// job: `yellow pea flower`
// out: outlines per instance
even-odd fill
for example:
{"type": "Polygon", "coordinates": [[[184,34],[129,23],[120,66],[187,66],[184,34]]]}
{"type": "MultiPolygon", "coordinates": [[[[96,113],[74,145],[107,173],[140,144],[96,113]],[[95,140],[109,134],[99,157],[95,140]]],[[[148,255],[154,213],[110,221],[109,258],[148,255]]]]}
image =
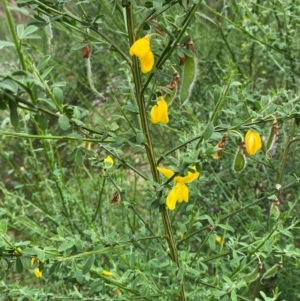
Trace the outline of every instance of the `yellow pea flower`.
{"type": "Polygon", "coordinates": [[[106,270],[103,270],[102,273],[102,275],[107,276],[111,276],[114,275],[110,272],[106,270]]]}
{"type": "Polygon", "coordinates": [[[40,268],[35,268],[34,271],[35,276],[38,278],[42,278],[42,272],[38,269],[40,268]]]}
{"type": "Polygon", "coordinates": [[[142,38],[137,40],[130,48],[130,52],[129,50],[131,56],[135,55],[136,56],[140,59],[141,67],[141,71],[144,73],[150,72],[152,70],[154,63],[154,56],[152,50],[151,52],[150,43],[150,37],[151,36],[147,35],[146,36],[142,38]]]}
{"type": "Polygon", "coordinates": [[[215,239],[215,241],[216,243],[221,245],[222,243],[222,238],[219,236],[218,235],[215,239]]]}
{"type": "MultiPolygon", "coordinates": [[[[34,273],[37,278],[42,278],[42,273],[37,266],[34,270],[34,273]]],[[[35,264],[35,262],[39,262],[39,261],[36,257],[32,257],[31,259],[30,266],[34,266],[35,264]]]]}
{"type": "Polygon", "coordinates": [[[108,169],[112,167],[114,165],[114,161],[112,157],[108,155],[104,160],[105,167],[108,169]]]}
{"type": "Polygon", "coordinates": [[[164,97],[159,97],[159,98],[156,105],[152,107],[150,114],[151,118],[151,122],[154,124],[160,123],[164,123],[165,124],[169,122],[168,111],[168,106],[167,102],[162,98],[164,97]]]}
{"type": "MultiPolygon", "coordinates": [[[[169,193],[167,197],[166,202],[167,207],[171,210],[174,210],[176,205],[177,201],[180,203],[183,201],[188,202],[189,196],[189,190],[186,184],[192,182],[197,179],[200,175],[200,173],[196,171],[195,166],[191,169],[195,170],[195,172],[194,173],[189,171],[187,175],[188,176],[181,177],[183,176],[178,176],[174,177],[173,182],[174,180],[175,184],[171,191],[169,193]]],[[[157,167],[157,170],[162,173],[162,174],[168,178],[170,178],[174,175],[174,171],[171,170],[166,168],[157,167]]]]}
{"type": "Polygon", "coordinates": [[[246,150],[249,156],[250,155],[255,155],[257,151],[261,149],[262,145],[262,143],[260,135],[256,132],[250,129],[246,134],[245,136],[246,150]]]}

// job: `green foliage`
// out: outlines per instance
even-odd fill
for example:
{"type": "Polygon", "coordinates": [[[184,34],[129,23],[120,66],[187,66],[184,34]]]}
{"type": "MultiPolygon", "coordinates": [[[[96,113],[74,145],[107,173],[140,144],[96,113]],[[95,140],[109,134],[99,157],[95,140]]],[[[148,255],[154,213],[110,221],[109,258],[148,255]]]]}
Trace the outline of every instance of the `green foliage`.
{"type": "Polygon", "coordinates": [[[0,157],[1,170],[0,233],[0,293],[3,300],[44,300],[48,299],[97,300],[293,300],[299,299],[299,181],[299,58],[298,20],[300,5],[297,1],[174,1],[53,1],[17,0],[15,5],[1,0],[3,7],[0,25],[0,105],[2,121],[0,125],[1,142],[0,157]],[[129,48],[136,40],[150,34],[151,48],[155,58],[155,66],[150,73],[141,74],[139,59],[129,54],[129,48]],[[170,122],[166,124],[151,124],[150,111],[159,97],[167,100],[170,122]],[[262,136],[263,146],[253,157],[245,153],[244,135],[251,128],[262,136]],[[173,211],[166,207],[166,198],[176,192],[176,186],[182,192],[173,211]],[[158,175],[157,166],[168,168],[172,176],[168,178],[158,175]],[[194,165],[201,177],[192,181],[185,180],[195,172],[194,165]],[[187,188],[189,196],[188,203],[182,201],[187,188]]]}

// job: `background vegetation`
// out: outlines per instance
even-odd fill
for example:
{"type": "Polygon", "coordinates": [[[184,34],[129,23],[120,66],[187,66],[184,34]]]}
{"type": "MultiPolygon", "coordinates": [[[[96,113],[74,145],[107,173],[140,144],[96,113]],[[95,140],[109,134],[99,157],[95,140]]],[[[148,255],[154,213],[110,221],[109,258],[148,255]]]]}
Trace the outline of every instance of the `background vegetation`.
{"type": "Polygon", "coordinates": [[[0,232],[0,300],[298,300],[300,296],[299,259],[299,151],[299,24],[300,0],[158,1],[75,1],[1,0],[0,31],[0,81],[1,137],[0,160],[1,167],[0,232]],[[148,150],[153,150],[156,163],[184,175],[194,164],[201,175],[199,179],[189,184],[190,202],[178,204],[173,212],[165,208],[165,199],[173,184],[157,174],[148,150]],[[149,33],[158,33],[151,37],[151,48],[155,56],[156,66],[151,73],[138,75],[136,58],[128,56],[133,37],[139,39],[149,33]],[[255,156],[247,157],[247,165],[240,173],[232,169],[243,135],[251,128],[258,132],[263,139],[263,148],[255,156]],[[164,90],[172,94],[176,91],[175,97],[168,95],[170,121],[167,125],[151,124],[148,113],[164,90]],[[188,101],[180,98],[185,66],[178,63],[184,53],[196,60],[197,69],[192,70],[193,88],[188,101]],[[228,136],[225,149],[219,160],[212,158],[224,134],[228,136]],[[180,74],[179,83],[173,92],[165,88],[171,81],[175,71],[180,74]],[[271,148],[267,142],[275,120],[279,126],[271,148]],[[195,57],[185,48],[188,38],[192,39],[196,53],[195,57]],[[90,58],[84,58],[81,49],[91,45],[90,58]],[[111,167],[105,159],[109,154],[115,161],[111,167]],[[121,199],[121,204],[110,204],[113,197],[121,199]],[[41,278],[36,277],[36,269],[43,273],[41,278]]]}

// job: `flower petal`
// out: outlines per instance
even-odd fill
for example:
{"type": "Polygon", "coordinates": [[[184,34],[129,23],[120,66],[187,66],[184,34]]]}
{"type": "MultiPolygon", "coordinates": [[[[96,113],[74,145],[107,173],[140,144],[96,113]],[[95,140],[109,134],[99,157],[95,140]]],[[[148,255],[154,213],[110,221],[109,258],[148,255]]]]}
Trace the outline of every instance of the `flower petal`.
{"type": "Polygon", "coordinates": [[[110,168],[114,165],[114,161],[111,156],[108,155],[104,160],[104,161],[106,168],[110,168]]]}
{"type": "Polygon", "coordinates": [[[166,200],[166,204],[169,209],[170,210],[174,210],[176,205],[177,200],[178,198],[176,190],[176,184],[171,191],[169,193],[166,200]]]}
{"type": "Polygon", "coordinates": [[[154,63],[154,57],[153,53],[149,48],[149,52],[142,58],[140,58],[141,68],[142,73],[147,73],[151,71],[153,67],[154,63]]]}
{"type": "Polygon", "coordinates": [[[178,198],[178,202],[181,203],[183,201],[188,202],[189,196],[189,190],[187,186],[183,183],[177,183],[176,186],[177,186],[178,198]]]}
{"type": "Polygon", "coordinates": [[[162,174],[168,178],[170,178],[174,175],[174,171],[171,170],[166,168],[157,167],[157,170],[162,173],[162,174]]]}
{"type": "Polygon", "coordinates": [[[188,183],[192,182],[197,179],[200,175],[199,171],[198,173],[195,166],[193,166],[192,169],[196,171],[194,173],[189,171],[187,175],[188,176],[180,177],[181,176],[177,177],[176,176],[176,181],[182,183],[188,183]]]}
{"type": "Polygon", "coordinates": [[[42,278],[42,272],[38,269],[40,268],[35,268],[34,271],[35,276],[38,278],[42,278]]]}
{"type": "Polygon", "coordinates": [[[261,139],[259,133],[256,132],[250,129],[246,134],[245,136],[246,150],[249,155],[255,155],[257,151],[261,149],[262,145],[261,139]]]}
{"type": "Polygon", "coordinates": [[[142,38],[137,40],[130,48],[130,54],[131,56],[135,55],[141,59],[148,55],[148,54],[151,50],[150,49],[150,44],[149,37],[147,34],[146,36],[142,38]]]}
{"type": "Polygon", "coordinates": [[[150,114],[151,118],[151,122],[155,124],[158,123],[167,123],[169,122],[168,111],[168,106],[165,100],[161,97],[159,97],[159,98],[156,105],[152,107],[150,114]]]}

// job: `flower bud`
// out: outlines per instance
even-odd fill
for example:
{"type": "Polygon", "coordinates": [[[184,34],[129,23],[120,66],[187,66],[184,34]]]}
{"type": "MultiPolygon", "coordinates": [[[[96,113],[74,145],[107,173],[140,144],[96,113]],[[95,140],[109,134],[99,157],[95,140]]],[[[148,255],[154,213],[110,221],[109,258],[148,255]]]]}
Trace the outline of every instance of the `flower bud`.
{"type": "Polygon", "coordinates": [[[236,172],[241,172],[246,166],[247,161],[246,154],[246,147],[245,142],[242,142],[240,146],[239,146],[237,150],[234,158],[233,169],[236,172]]]}
{"type": "Polygon", "coordinates": [[[261,149],[262,145],[261,139],[259,134],[256,132],[250,129],[246,134],[245,137],[245,141],[247,154],[251,156],[255,155],[257,151],[261,149]]]}

